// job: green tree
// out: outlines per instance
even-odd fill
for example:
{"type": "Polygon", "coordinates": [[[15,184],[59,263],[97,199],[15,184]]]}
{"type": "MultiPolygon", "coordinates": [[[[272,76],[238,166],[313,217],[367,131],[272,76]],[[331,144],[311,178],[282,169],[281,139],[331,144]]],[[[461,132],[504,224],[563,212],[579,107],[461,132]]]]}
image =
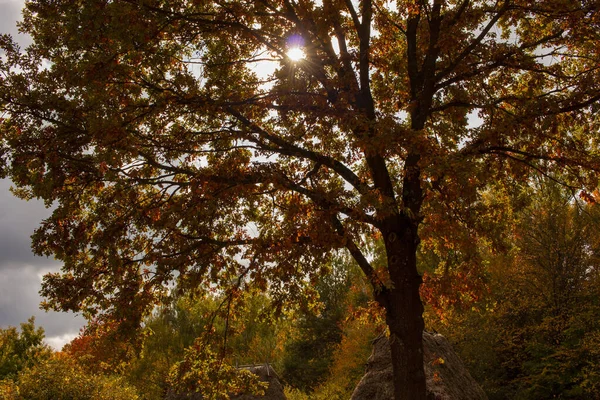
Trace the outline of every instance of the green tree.
{"type": "Polygon", "coordinates": [[[34,41],[24,52],[5,35],[0,40],[4,54],[0,61],[1,143],[2,175],[9,175],[23,198],[38,197],[57,206],[33,236],[36,253],[53,255],[64,263],[63,272],[47,275],[42,288],[50,308],[82,311],[89,316],[104,312],[128,329],[138,326],[144,314],[163,298],[174,279],[182,287],[226,287],[239,278],[260,290],[269,290],[279,304],[293,303],[305,295],[304,287],[328,272],[324,265],[334,249],[346,248],[369,279],[377,302],[385,309],[391,342],[396,399],[425,399],[425,381],[422,353],[423,307],[419,292],[422,281],[416,266],[420,227],[478,218],[482,189],[490,182],[525,181],[533,173],[565,172],[567,183],[592,193],[596,189],[598,164],[599,39],[598,0],[522,0],[410,0],[312,1],[270,0],[82,1],[28,1],[21,27],[34,41]],[[384,239],[386,265],[379,271],[368,260],[363,239],[369,235],[384,239]],[[271,72],[256,72],[268,64],[271,72]]]}
{"type": "Polygon", "coordinates": [[[209,400],[215,400],[228,399],[229,395],[250,394],[263,395],[266,388],[265,383],[261,382],[258,376],[246,370],[224,363],[223,358],[212,352],[203,339],[198,339],[196,343],[186,349],[183,360],[174,365],[169,376],[169,381],[175,392],[183,395],[193,392],[202,392],[202,398],[209,400]]]}
{"type": "Polygon", "coordinates": [[[597,369],[597,359],[589,349],[598,344],[596,337],[600,325],[596,322],[600,316],[597,299],[599,286],[598,273],[600,266],[600,222],[597,205],[583,203],[569,191],[552,182],[545,181],[535,189],[532,204],[519,215],[515,234],[517,248],[515,274],[516,281],[503,306],[498,307],[504,314],[502,324],[505,328],[505,338],[500,343],[499,349],[505,354],[519,357],[520,363],[507,359],[514,364],[517,375],[512,383],[516,388],[516,399],[540,399],[558,396],[577,399],[598,398],[595,390],[590,392],[585,384],[584,369],[590,372],[597,369]]]}
{"type": "Polygon", "coordinates": [[[189,389],[195,386],[189,382],[191,376],[198,380],[204,375],[204,380],[212,381],[206,375],[211,366],[218,365],[221,369],[212,378],[233,379],[233,382],[224,382],[219,388],[215,387],[208,389],[205,382],[203,389],[229,392],[233,391],[237,377],[233,372],[232,366],[248,364],[259,364],[276,360],[276,335],[277,325],[271,317],[268,298],[261,294],[250,292],[239,292],[240,298],[232,299],[236,304],[230,306],[237,311],[233,314],[227,312],[230,297],[221,295],[193,294],[177,295],[169,306],[164,307],[145,319],[143,346],[138,356],[128,364],[125,374],[130,381],[146,399],[162,399],[175,386],[189,389]],[[201,363],[193,363],[190,354],[206,354],[201,363]],[[185,369],[185,373],[172,373],[173,379],[169,380],[169,375],[176,364],[185,369]],[[188,382],[184,385],[177,377],[188,382]],[[217,361],[216,355],[222,359],[217,361]]]}
{"type": "Polygon", "coordinates": [[[18,389],[19,395],[14,399],[19,400],[129,400],[136,400],[140,398],[134,389],[125,382],[122,377],[101,375],[93,375],[87,372],[71,358],[67,355],[58,353],[46,360],[20,373],[18,381],[18,389]]]}
{"type": "Polygon", "coordinates": [[[35,328],[35,317],[31,317],[28,322],[20,324],[20,331],[15,327],[9,327],[5,329],[0,329],[0,380],[11,378],[16,378],[16,376],[21,370],[32,367],[37,363],[46,359],[50,356],[52,352],[48,345],[44,344],[45,333],[42,327],[35,328]]]}
{"type": "MultiPolygon", "coordinates": [[[[281,376],[287,384],[286,391],[287,397],[293,399],[349,399],[365,370],[365,363],[372,351],[372,340],[385,331],[385,324],[373,302],[368,283],[357,267],[353,265],[348,257],[338,256],[332,263],[332,274],[315,286],[319,295],[317,303],[312,308],[304,307],[286,317],[292,321],[285,334],[286,338],[282,355],[276,365],[281,376]]],[[[380,247],[375,242],[372,251],[380,255],[380,247]]],[[[378,264],[378,260],[374,259],[373,263],[378,264]]]]}
{"type": "Polygon", "coordinates": [[[513,243],[509,251],[498,254],[488,253],[485,257],[491,291],[478,306],[466,311],[450,312],[440,329],[457,345],[461,354],[483,386],[491,399],[547,399],[554,398],[585,399],[598,398],[598,354],[594,349],[598,346],[600,309],[598,300],[600,259],[599,254],[600,216],[597,204],[587,204],[574,196],[573,192],[548,179],[531,182],[523,191],[530,200],[528,206],[514,214],[506,223],[512,227],[506,240],[513,243]]]}
{"type": "Polygon", "coordinates": [[[582,296],[591,278],[595,277],[600,266],[600,247],[598,243],[600,236],[600,221],[597,206],[583,203],[573,196],[572,192],[551,181],[546,181],[531,194],[535,197],[531,205],[523,211],[517,221],[516,234],[516,243],[523,274],[527,276],[531,296],[537,296],[549,315],[560,315],[582,305],[582,296]]]}
{"type": "Polygon", "coordinates": [[[343,265],[346,260],[340,259],[332,267],[332,273],[317,283],[316,289],[319,296],[318,303],[313,307],[302,307],[294,316],[295,321],[291,329],[291,336],[285,344],[283,358],[280,363],[282,377],[288,384],[305,392],[310,392],[328,377],[328,372],[332,364],[335,350],[343,338],[342,323],[346,315],[348,304],[348,293],[352,282],[348,265],[343,265]]]}
{"type": "MultiPolygon", "coordinates": [[[[332,329],[336,334],[339,330],[341,337],[335,337],[336,341],[331,341],[322,356],[327,362],[327,370],[317,375],[314,382],[319,384],[307,393],[288,388],[288,398],[324,400],[344,400],[350,398],[356,386],[365,373],[365,363],[372,351],[372,340],[385,333],[385,322],[378,310],[374,305],[368,289],[368,282],[362,277],[355,275],[351,268],[348,281],[351,285],[344,294],[342,319],[336,321],[336,327],[332,329]]],[[[310,375],[315,374],[315,370],[311,369],[305,372],[310,375]]],[[[307,353],[314,356],[315,349],[310,349],[307,353]]],[[[325,346],[316,346],[317,350],[325,346]]],[[[287,357],[288,353],[286,351],[283,355],[287,357]]],[[[301,336],[307,336],[303,331],[301,336]]]]}

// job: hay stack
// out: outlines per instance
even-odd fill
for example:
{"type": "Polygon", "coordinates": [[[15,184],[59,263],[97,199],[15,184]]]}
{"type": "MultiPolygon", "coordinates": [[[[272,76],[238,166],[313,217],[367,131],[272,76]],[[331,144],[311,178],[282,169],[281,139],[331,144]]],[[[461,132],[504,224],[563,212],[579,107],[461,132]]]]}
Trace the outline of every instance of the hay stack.
{"type": "MultiPolygon", "coordinates": [[[[460,359],[452,349],[448,341],[441,335],[424,332],[423,336],[424,344],[424,363],[427,382],[427,398],[431,400],[487,400],[487,396],[481,388],[472,378],[460,359]]],[[[384,336],[375,340],[372,354],[367,362],[366,373],[357,386],[350,400],[394,400],[391,356],[388,339],[384,336]]]]}
{"type": "Polygon", "coordinates": [[[282,386],[277,375],[271,366],[267,365],[260,365],[258,366],[244,367],[248,370],[259,377],[261,381],[270,383],[263,396],[257,396],[245,394],[231,397],[231,400],[286,400],[282,386]]]}

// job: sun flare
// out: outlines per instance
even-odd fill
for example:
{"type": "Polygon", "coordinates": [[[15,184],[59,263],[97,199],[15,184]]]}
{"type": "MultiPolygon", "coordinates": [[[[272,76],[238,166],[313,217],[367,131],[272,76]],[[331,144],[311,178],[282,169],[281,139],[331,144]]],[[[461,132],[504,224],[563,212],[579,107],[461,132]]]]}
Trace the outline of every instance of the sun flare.
{"type": "Polygon", "coordinates": [[[305,53],[302,48],[298,47],[292,47],[286,53],[289,59],[293,61],[299,61],[305,58],[305,53]]]}

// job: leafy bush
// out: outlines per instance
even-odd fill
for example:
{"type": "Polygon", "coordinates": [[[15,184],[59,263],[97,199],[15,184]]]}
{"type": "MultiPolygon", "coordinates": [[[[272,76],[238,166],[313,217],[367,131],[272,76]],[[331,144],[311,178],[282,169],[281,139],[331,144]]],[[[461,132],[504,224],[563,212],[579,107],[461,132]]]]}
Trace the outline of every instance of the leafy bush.
{"type": "Polygon", "coordinates": [[[139,399],[136,391],[124,382],[122,378],[114,376],[98,375],[92,375],[88,373],[71,358],[61,353],[57,353],[49,359],[21,372],[18,378],[18,389],[19,395],[13,398],[20,400],[135,400],[139,399]]]}
{"type": "Polygon", "coordinates": [[[266,386],[258,377],[249,371],[236,368],[228,364],[198,339],[195,344],[185,350],[184,360],[175,364],[171,371],[169,378],[170,383],[175,392],[184,394],[201,392],[204,399],[213,400],[228,399],[230,394],[235,395],[245,393],[263,395],[266,386]]]}
{"type": "Polygon", "coordinates": [[[45,337],[43,328],[39,327],[35,329],[34,317],[32,317],[25,323],[21,323],[20,328],[20,332],[14,327],[9,327],[5,329],[0,329],[0,380],[8,378],[14,378],[21,370],[32,366],[38,361],[47,359],[50,355],[51,351],[49,347],[43,343],[45,337]]]}

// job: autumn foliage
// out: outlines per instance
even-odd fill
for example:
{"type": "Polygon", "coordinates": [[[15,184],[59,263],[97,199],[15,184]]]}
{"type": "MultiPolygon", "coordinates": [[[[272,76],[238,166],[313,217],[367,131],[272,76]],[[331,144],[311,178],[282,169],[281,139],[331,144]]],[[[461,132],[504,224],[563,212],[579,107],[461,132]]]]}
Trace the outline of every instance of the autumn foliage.
{"type": "Polygon", "coordinates": [[[394,366],[397,399],[425,399],[425,378],[422,366],[423,305],[420,293],[422,279],[417,260],[420,242],[448,267],[451,282],[426,272],[428,281],[446,292],[470,290],[464,297],[474,300],[484,292],[484,285],[467,283],[477,262],[468,241],[489,240],[493,209],[484,199],[490,185],[510,186],[528,182],[533,175],[560,176],[561,182],[591,201],[597,188],[600,72],[598,1],[454,0],[203,1],[35,1],[26,3],[21,28],[34,42],[22,50],[7,36],[1,36],[0,83],[0,175],[13,179],[19,197],[43,199],[54,211],[33,235],[35,253],[54,256],[63,263],[62,271],[46,275],[42,289],[47,308],[78,311],[89,317],[118,322],[121,331],[134,331],[155,306],[166,302],[171,289],[240,290],[251,287],[269,294],[278,310],[312,295],[310,286],[329,273],[327,262],[339,250],[350,254],[371,285],[375,301],[385,310],[394,366]],[[374,266],[368,245],[373,238],[381,238],[384,264],[374,266]],[[306,57],[294,61],[286,53],[300,42],[306,57]],[[427,248],[438,231],[437,245],[427,248]],[[458,260],[453,272],[448,257],[458,260]]]}

